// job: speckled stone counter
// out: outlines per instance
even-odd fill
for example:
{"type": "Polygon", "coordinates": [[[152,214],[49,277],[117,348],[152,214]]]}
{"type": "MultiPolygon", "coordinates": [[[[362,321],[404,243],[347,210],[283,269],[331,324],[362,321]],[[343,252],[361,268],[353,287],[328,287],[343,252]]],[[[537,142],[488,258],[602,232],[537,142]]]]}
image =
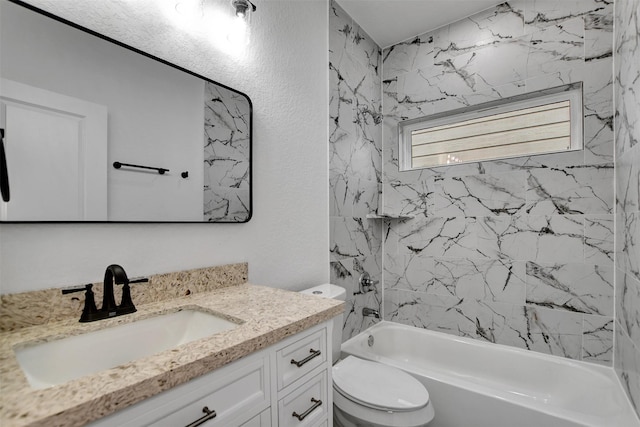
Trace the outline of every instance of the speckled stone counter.
{"type": "Polygon", "coordinates": [[[211,371],[257,350],[265,348],[287,337],[330,319],[343,311],[343,302],[315,297],[273,288],[243,284],[147,304],[139,305],[137,313],[81,325],[75,318],[0,333],[0,427],[24,426],[80,426],[211,371]],[[214,313],[230,320],[242,322],[236,328],[95,374],[42,390],[35,390],[30,387],[17,362],[13,349],[31,343],[49,341],[176,311],[183,308],[193,308],[214,313]]]}

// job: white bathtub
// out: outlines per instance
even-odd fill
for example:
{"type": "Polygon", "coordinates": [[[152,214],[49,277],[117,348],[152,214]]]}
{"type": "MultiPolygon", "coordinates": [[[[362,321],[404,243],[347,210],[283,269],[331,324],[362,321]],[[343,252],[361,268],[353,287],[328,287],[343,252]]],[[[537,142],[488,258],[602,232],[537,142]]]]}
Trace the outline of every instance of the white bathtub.
{"type": "Polygon", "coordinates": [[[431,427],[636,427],[640,424],[613,370],[593,364],[565,359],[501,345],[483,342],[385,321],[379,323],[344,343],[341,348],[344,357],[348,354],[398,367],[413,375],[427,387],[436,415],[431,427]],[[367,342],[372,335],[375,343],[370,348],[367,342]]]}

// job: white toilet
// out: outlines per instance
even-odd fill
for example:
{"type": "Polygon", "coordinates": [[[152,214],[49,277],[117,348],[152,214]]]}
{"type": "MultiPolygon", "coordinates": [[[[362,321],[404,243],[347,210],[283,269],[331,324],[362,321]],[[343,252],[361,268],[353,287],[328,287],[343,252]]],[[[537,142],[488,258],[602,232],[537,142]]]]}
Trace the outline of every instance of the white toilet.
{"type": "MultiPolygon", "coordinates": [[[[365,360],[350,355],[339,362],[343,322],[343,315],[333,318],[333,377],[334,427],[425,427],[434,417],[434,411],[427,391],[423,384],[408,374],[396,368],[376,362],[365,360]]],[[[302,293],[341,300],[345,300],[346,293],[343,288],[329,283],[301,291],[302,293]]]]}

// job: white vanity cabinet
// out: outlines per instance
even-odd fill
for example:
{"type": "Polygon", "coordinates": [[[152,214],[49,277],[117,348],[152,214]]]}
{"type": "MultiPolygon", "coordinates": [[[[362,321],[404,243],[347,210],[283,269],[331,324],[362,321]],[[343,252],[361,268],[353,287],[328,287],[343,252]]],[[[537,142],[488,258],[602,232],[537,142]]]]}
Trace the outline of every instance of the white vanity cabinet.
{"type": "Polygon", "coordinates": [[[202,376],[168,390],[92,423],[90,427],[138,427],[142,426],[179,427],[187,426],[226,427],[240,426],[245,427],[313,427],[328,425],[332,416],[331,369],[331,322],[325,322],[288,338],[265,349],[251,354],[202,376]]]}

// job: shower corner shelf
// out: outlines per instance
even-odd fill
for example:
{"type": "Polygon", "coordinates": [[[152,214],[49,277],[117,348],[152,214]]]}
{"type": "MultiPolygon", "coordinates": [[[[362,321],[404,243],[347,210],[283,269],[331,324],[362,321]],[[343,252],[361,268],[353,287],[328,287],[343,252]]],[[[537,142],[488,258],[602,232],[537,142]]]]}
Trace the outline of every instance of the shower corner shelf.
{"type": "Polygon", "coordinates": [[[391,220],[399,220],[412,219],[416,217],[414,215],[402,214],[383,213],[381,214],[375,213],[371,213],[366,215],[367,220],[368,219],[372,219],[391,220]]]}

